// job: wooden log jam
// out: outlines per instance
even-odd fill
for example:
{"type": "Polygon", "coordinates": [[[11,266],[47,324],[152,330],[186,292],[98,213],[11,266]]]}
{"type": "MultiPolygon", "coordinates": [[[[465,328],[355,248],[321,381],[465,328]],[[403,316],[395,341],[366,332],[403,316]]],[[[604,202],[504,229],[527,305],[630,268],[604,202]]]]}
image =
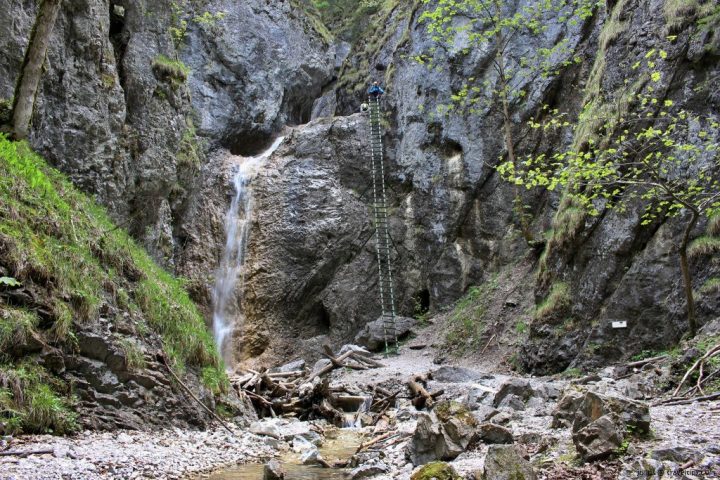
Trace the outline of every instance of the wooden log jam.
{"type": "Polygon", "coordinates": [[[432,408],[436,398],[444,393],[442,390],[431,394],[428,392],[420,382],[424,380],[422,376],[418,375],[414,375],[406,382],[411,392],[412,400],[413,405],[419,410],[425,407],[429,409],[432,408]]]}

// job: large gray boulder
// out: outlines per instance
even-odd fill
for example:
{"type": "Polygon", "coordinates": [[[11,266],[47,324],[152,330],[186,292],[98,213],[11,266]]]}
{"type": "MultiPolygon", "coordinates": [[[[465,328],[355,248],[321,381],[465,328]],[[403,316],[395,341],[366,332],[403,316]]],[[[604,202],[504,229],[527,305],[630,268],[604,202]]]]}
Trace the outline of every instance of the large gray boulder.
{"type": "Polygon", "coordinates": [[[582,428],[573,434],[573,441],[576,448],[581,457],[586,461],[593,461],[603,459],[617,453],[623,442],[624,434],[621,429],[622,425],[614,415],[608,414],[598,418],[582,428]]]}
{"type": "Polygon", "coordinates": [[[416,427],[408,447],[407,453],[410,460],[415,466],[437,460],[452,460],[465,451],[475,437],[476,420],[464,407],[453,402],[444,402],[435,406],[436,411],[430,413],[424,412],[419,413],[416,427]]]}
{"type": "Polygon", "coordinates": [[[483,480],[535,480],[537,477],[530,463],[521,456],[516,447],[509,445],[491,445],[486,456],[483,470],[479,478],[483,480]]]}
{"type": "Polygon", "coordinates": [[[372,351],[380,351],[385,347],[386,342],[393,343],[396,335],[398,339],[402,339],[410,333],[412,328],[417,324],[417,320],[412,318],[399,316],[395,318],[395,332],[385,331],[385,319],[381,316],[376,320],[367,324],[355,337],[355,342],[366,347],[372,351]]]}

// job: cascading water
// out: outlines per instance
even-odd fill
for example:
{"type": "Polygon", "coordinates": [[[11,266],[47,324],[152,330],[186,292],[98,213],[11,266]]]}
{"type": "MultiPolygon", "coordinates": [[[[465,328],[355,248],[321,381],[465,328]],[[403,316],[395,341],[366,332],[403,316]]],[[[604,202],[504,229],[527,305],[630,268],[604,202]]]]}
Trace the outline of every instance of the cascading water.
{"type": "Polygon", "coordinates": [[[266,151],[254,157],[239,157],[238,168],[233,179],[235,193],[225,219],[226,242],[220,265],[216,272],[216,280],[213,292],[213,328],[214,340],[227,367],[232,365],[232,335],[241,312],[234,312],[236,288],[240,279],[239,290],[241,295],[243,286],[243,268],[251,223],[253,204],[251,182],[259,167],[280,145],[285,137],[278,137],[266,151]]]}

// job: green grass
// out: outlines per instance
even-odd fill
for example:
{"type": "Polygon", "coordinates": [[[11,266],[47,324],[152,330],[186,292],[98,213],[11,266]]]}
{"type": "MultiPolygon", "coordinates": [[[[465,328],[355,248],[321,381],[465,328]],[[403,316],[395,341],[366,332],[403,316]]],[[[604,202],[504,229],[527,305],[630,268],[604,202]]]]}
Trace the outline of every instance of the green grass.
{"type": "Polygon", "coordinates": [[[708,222],[707,229],[707,234],[711,236],[716,236],[720,235],[720,213],[710,217],[708,222]]]}
{"type": "Polygon", "coordinates": [[[70,433],[77,430],[77,416],[72,410],[73,399],[62,383],[50,377],[41,367],[27,363],[22,363],[18,365],[0,365],[0,419],[6,426],[7,433],[52,433],[61,434],[70,433]]]}
{"type": "Polygon", "coordinates": [[[32,337],[39,322],[39,320],[36,314],[25,310],[6,306],[2,306],[0,310],[0,351],[6,352],[14,346],[19,346],[26,345],[28,340],[32,337]]]}
{"type": "MultiPolygon", "coordinates": [[[[178,371],[182,372],[188,365],[215,369],[221,378],[225,374],[202,316],[190,299],[181,282],[155,264],[144,250],[137,246],[127,233],[113,225],[105,211],[86,196],[74,188],[62,174],[50,167],[23,142],[12,142],[0,134],[0,261],[17,281],[42,287],[47,296],[38,300],[47,306],[52,313],[51,321],[39,333],[49,344],[72,338],[73,319],[81,323],[96,322],[104,305],[114,305],[129,313],[138,333],[147,332],[145,325],[161,336],[163,348],[178,371]]],[[[2,336],[26,335],[28,330],[12,331],[2,336]]],[[[35,324],[28,315],[26,325],[35,324]]]]}
{"type": "Polygon", "coordinates": [[[545,320],[566,309],[570,304],[571,300],[569,287],[567,283],[561,282],[556,282],[552,286],[546,299],[537,306],[534,313],[534,320],[539,321],[545,320]]]}
{"type": "Polygon", "coordinates": [[[706,17],[712,15],[717,7],[713,1],[705,0],[666,0],[663,8],[663,12],[665,19],[668,33],[676,33],[692,22],[706,17]]]}
{"type": "Polygon", "coordinates": [[[168,81],[172,86],[175,89],[183,85],[187,80],[190,73],[190,69],[183,62],[171,59],[164,55],[159,55],[153,59],[152,66],[153,71],[160,80],[168,81]]]}
{"type": "Polygon", "coordinates": [[[129,338],[121,338],[118,342],[124,354],[126,367],[130,370],[137,371],[146,368],[146,362],[142,350],[136,342],[129,338]]]}
{"type": "Polygon", "coordinates": [[[465,295],[457,301],[448,318],[448,324],[445,336],[445,344],[450,347],[459,355],[468,349],[480,346],[486,327],[485,317],[491,296],[498,286],[497,275],[489,281],[480,286],[471,287],[465,295]]]}
{"type": "Polygon", "coordinates": [[[696,257],[716,254],[716,253],[720,252],[720,237],[708,236],[702,236],[693,240],[688,248],[688,255],[691,257],[696,257]]]}
{"type": "Polygon", "coordinates": [[[716,293],[720,292],[720,278],[714,277],[707,280],[700,288],[700,293],[705,294],[709,294],[716,293]]]}

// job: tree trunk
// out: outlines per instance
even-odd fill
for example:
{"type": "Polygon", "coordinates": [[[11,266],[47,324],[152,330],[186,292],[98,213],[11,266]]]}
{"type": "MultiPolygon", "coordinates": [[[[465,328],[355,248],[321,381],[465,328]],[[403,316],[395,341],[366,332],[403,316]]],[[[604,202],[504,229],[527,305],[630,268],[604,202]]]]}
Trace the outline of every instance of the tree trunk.
{"type": "Polygon", "coordinates": [[[61,4],[62,0],[43,0],[38,12],[17,83],[14,97],[12,122],[15,139],[24,139],[28,136],[31,119],[38,87],[42,75],[42,71],[50,38],[61,4]]]}
{"type": "Polygon", "coordinates": [[[697,328],[695,313],[695,307],[694,296],[692,288],[692,280],[688,260],[687,249],[690,239],[690,235],[697,222],[700,214],[695,210],[691,210],[691,218],[686,227],[683,236],[679,251],[681,269],[687,304],[687,318],[691,337],[695,336],[697,328]]]}

